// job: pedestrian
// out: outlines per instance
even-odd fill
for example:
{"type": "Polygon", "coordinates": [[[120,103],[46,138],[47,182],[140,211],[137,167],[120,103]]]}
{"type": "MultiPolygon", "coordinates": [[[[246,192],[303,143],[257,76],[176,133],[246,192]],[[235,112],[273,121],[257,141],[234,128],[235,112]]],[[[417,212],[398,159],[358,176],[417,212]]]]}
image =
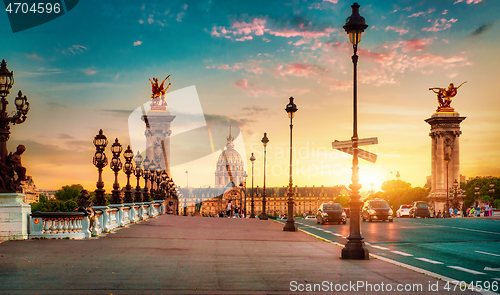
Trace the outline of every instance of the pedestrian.
{"type": "Polygon", "coordinates": [[[440,209],[437,214],[436,218],[442,218],[442,214],[440,209]]]}
{"type": "Polygon", "coordinates": [[[478,203],[476,210],[476,216],[479,217],[480,217],[481,208],[480,207],[478,203]]]}
{"type": "Polygon", "coordinates": [[[484,216],[487,217],[489,216],[489,204],[487,203],[486,202],[484,212],[484,216]]]}
{"type": "Polygon", "coordinates": [[[454,217],[458,217],[458,209],[456,208],[454,208],[453,213],[454,213],[454,217]]]}
{"type": "Polygon", "coordinates": [[[453,208],[450,207],[449,209],[449,213],[450,217],[454,217],[453,213],[453,211],[454,213],[453,208]]]}
{"type": "Polygon", "coordinates": [[[227,216],[230,217],[231,217],[232,207],[231,201],[229,201],[227,207],[227,216]]]}

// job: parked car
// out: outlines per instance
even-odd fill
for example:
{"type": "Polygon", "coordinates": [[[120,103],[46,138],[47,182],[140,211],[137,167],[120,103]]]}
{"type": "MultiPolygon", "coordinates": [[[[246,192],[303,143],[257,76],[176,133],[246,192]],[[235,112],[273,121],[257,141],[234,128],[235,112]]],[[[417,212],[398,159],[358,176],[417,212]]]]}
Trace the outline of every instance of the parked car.
{"type": "Polygon", "coordinates": [[[343,210],[345,211],[347,219],[348,218],[350,218],[350,208],[346,207],[344,207],[343,210]]]}
{"type": "Polygon", "coordinates": [[[423,218],[430,218],[430,213],[428,204],[424,201],[417,201],[413,203],[412,207],[409,212],[409,217],[412,218],[422,217],[423,218]]]}
{"type": "Polygon", "coordinates": [[[309,215],[305,217],[306,220],[315,219],[316,219],[316,217],[312,215],[309,215]]]}
{"type": "Polygon", "coordinates": [[[412,207],[413,206],[409,204],[405,204],[400,206],[396,213],[396,217],[400,218],[405,217],[403,216],[409,217],[409,212],[412,207]]]}
{"type": "Polygon", "coordinates": [[[340,224],[346,224],[346,214],[341,205],[337,203],[329,202],[331,203],[325,203],[321,204],[317,211],[316,216],[317,223],[325,224],[327,222],[337,222],[340,224]]]}
{"type": "Polygon", "coordinates": [[[393,216],[392,218],[393,211],[385,200],[379,199],[373,199],[371,200],[367,200],[364,204],[362,211],[362,220],[364,221],[368,220],[370,222],[374,220],[379,220],[383,221],[388,220],[389,222],[393,222],[393,216]]]}

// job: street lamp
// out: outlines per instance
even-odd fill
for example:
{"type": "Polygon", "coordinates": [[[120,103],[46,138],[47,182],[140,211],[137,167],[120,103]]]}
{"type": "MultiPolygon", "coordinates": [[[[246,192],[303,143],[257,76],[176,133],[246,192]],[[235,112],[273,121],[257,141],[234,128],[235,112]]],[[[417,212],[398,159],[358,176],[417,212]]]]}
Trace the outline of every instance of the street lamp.
{"type": "Polygon", "coordinates": [[[399,192],[399,179],[401,175],[400,176],[399,172],[398,170],[396,175],[397,181],[397,186],[398,202],[398,206],[395,211],[398,210],[401,204],[401,196],[399,192]]]}
{"type": "Polygon", "coordinates": [[[358,57],[357,53],[358,45],[361,39],[361,35],[368,26],[365,23],[365,19],[359,15],[359,5],[355,3],[351,6],[352,13],[343,27],[349,36],[349,39],[353,46],[354,53],[352,57],[353,67],[353,130],[352,143],[353,153],[352,182],[349,186],[351,190],[350,210],[351,214],[350,223],[350,233],[347,239],[346,247],[342,249],[342,259],[369,259],[369,251],[365,249],[363,239],[360,228],[360,210],[363,203],[360,199],[359,189],[362,187],[359,183],[358,158],[358,143],[357,120],[357,67],[358,57]]]}
{"type": "Polygon", "coordinates": [[[114,143],[112,144],[111,149],[113,156],[111,160],[110,167],[112,171],[113,169],[115,176],[115,180],[113,185],[112,196],[110,203],[113,204],[121,204],[122,202],[120,194],[120,189],[118,181],[118,173],[122,168],[122,164],[120,159],[120,155],[122,151],[122,145],[118,142],[118,138],[116,138],[114,143]]]}
{"type": "Polygon", "coordinates": [[[143,162],[143,177],[145,182],[143,190],[143,197],[142,202],[148,202],[150,198],[148,187],[148,182],[150,174],[149,167],[149,166],[151,163],[146,154],[146,156],[143,162]]]}
{"type": "Polygon", "coordinates": [[[446,208],[444,216],[446,217],[450,217],[449,208],[450,210],[449,199],[449,177],[448,175],[449,171],[449,167],[450,157],[449,153],[445,153],[444,156],[444,160],[446,164],[446,208]]]}
{"type": "Polygon", "coordinates": [[[252,153],[250,159],[250,160],[252,163],[252,183],[251,200],[251,213],[250,218],[255,218],[254,209],[254,161],[257,159],[253,156],[255,155],[252,153]]]}
{"type": "Polygon", "coordinates": [[[247,206],[246,208],[247,202],[247,196],[246,183],[246,179],[248,176],[246,172],[246,170],[243,175],[244,181],[244,212],[246,219],[248,215],[247,214],[247,206]]]}
{"type": "Polygon", "coordinates": [[[170,179],[166,171],[167,170],[163,170],[161,174],[161,178],[163,186],[162,192],[163,200],[168,199],[169,199],[172,197],[171,192],[170,179]]]}
{"type": "Polygon", "coordinates": [[[294,232],[298,230],[295,225],[294,216],[294,202],[293,198],[294,194],[293,190],[292,167],[292,135],[293,125],[292,121],[295,113],[298,110],[296,105],[293,103],[294,98],[290,97],[287,105],[285,109],[290,119],[290,168],[289,177],[288,200],[288,212],[287,221],[283,229],[285,231],[292,231],[294,232]]]}
{"type": "Polygon", "coordinates": [[[157,167],[156,168],[156,173],[155,177],[157,190],[156,191],[156,200],[164,200],[164,195],[160,186],[160,184],[162,181],[162,169],[160,164],[158,163],[157,167]]]}
{"type": "Polygon", "coordinates": [[[134,156],[133,152],[130,147],[130,145],[128,145],[128,146],[124,153],[125,163],[123,167],[124,172],[127,176],[127,184],[125,188],[124,201],[126,203],[132,203],[133,201],[132,191],[132,187],[130,184],[130,176],[133,172],[133,168],[132,160],[134,156]]]}
{"type": "Polygon", "coordinates": [[[143,160],[142,156],[137,151],[137,155],[135,157],[135,164],[134,175],[137,179],[137,185],[135,191],[135,195],[134,202],[139,203],[137,202],[142,202],[142,196],[141,189],[139,181],[140,181],[141,176],[143,176],[143,170],[141,169],[141,165],[143,160]]]}
{"type": "Polygon", "coordinates": [[[260,216],[260,219],[263,220],[268,220],[268,217],[266,213],[266,150],[267,144],[269,141],[269,139],[267,137],[267,133],[264,133],[264,136],[261,141],[263,143],[264,149],[264,181],[263,186],[262,205],[262,212],[260,216]]]}
{"type": "Polygon", "coordinates": [[[93,163],[98,169],[98,181],[96,185],[98,187],[95,191],[95,197],[93,201],[93,206],[106,206],[106,199],[104,195],[105,191],[104,187],[104,183],[102,179],[102,172],[104,167],[108,164],[108,160],[105,154],[105,149],[108,143],[108,141],[106,137],[103,133],[102,129],[100,129],[99,134],[95,136],[93,142],[96,148],[95,154],[93,158],[93,163]]]}
{"type": "Polygon", "coordinates": [[[148,169],[150,173],[149,174],[150,185],[151,187],[150,191],[151,199],[155,201],[156,197],[157,190],[154,189],[154,185],[156,177],[156,172],[155,174],[156,166],[154,160],[151,160],[148,169]]]}

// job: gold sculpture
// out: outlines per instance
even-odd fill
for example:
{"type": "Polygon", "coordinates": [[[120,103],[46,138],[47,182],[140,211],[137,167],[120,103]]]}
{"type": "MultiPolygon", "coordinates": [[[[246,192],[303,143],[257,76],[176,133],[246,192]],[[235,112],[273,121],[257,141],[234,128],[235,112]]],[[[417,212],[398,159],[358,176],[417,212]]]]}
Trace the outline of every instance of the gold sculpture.
{"type": "Polygon", "coordinates": [[[445,88],[440,88],[436,87],[434,88],[429,88],[429,91],[430,90],[437,94],[437,98],[439,106],[438,107],[436,111],[437,112],[454,112],[454,109],[450,106],[453,97],[456,96],[458,88],[462,86],[466,81],[456,87],[455,88],[453,83],[450,83],[450,84],[447,89],[445,88]]]}
{"type": "Polygon", "coordinates": [[[168,75],[162,82],[159,86],[158,79],[154,77],[153,78],[153,82],[150,78],[149,81],[151,82],[152,88],[152,96],[151,94],[152,101],[151,106],[160,109],[166,109],[166,104],[164,96],[166,91],[167,91],[171,84],[169,77],[172,75],[168,75]],[[164,88],[164,84],[167,79],[169,79],[169,83],[166,88],[164,88]],[[160,103],[160,99],[161,97],[161,101],[160,103]]]}

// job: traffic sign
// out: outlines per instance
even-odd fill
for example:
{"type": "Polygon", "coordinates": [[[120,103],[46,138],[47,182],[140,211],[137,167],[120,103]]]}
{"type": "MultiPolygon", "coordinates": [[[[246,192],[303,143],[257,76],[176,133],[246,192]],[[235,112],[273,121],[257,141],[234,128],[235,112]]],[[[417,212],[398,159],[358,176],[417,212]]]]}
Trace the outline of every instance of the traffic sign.
{"type": "MultiPolygon", "coordinates": [[[[351,140],[342,141],[334,140],[336,141],[332,142],[332,148],[337,149],[347,147],[352,147],[353,143],[353,141],[351,140]]],[[[377,137],[374,137],[370,138],[358,139],[358,146],[367,145],[378,144],[378,139],[377,137]]]]}
{"type": "MultiPolygon", "coordinates": [[[[370,162],[375,163],[377,159],[378,155],[372,153],[359,148],[358,149],[358,157],[362,159],[366,160],[370,162]]],[[[351,155],[353,154],[353,150],[352,145],[351,147],[337,148],[336,149],[347,153],[351,155]]]]}

